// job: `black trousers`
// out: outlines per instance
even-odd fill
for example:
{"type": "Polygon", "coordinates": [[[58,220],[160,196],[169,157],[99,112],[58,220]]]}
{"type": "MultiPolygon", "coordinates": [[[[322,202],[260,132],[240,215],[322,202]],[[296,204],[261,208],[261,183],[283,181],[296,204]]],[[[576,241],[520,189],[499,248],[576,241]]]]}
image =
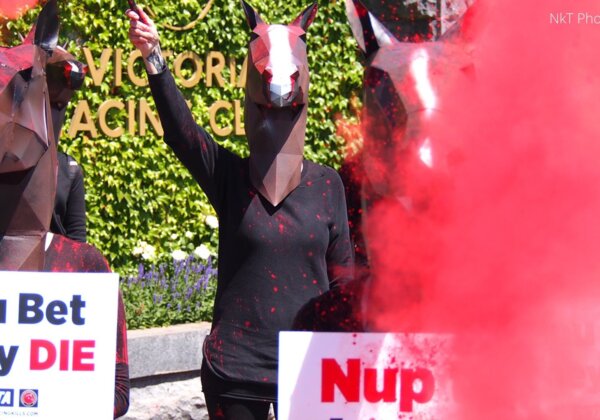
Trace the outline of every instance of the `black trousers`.
{"type": "MultiPolygon", "coordinates": [[[[210,420],[267,420],[271,402],[267,401],[248,400],[235,398],[226,397],[218,395],[204,393],[210,420]]],[[[277,404],[274,402],[274,411],[277,415],[277,404]]]]}
{"type": "Polygon", "coordinates": [[[277,405],[276,401],[277,391],[277,386],[274,384],[258,384],[231,382],[218,377],[212,370],[204,358],[201,369],[201,380],[210,420],[267,420],[269,411],[270,405],[273,404],[275,415],[277,414],[277,405]]]}

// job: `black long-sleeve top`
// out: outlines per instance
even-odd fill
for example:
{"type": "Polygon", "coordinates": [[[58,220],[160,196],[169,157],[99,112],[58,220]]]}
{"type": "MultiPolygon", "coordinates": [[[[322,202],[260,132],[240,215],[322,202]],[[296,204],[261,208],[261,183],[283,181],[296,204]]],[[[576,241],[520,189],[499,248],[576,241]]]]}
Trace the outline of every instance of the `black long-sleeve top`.
{"type": "Polygon", "coordinates": [[[213,373],[223,380],[253,384],[277,384],[278,332],[292,328],[293,319],[300,308],[312,298],[328,290],[333,282],[345,280],[353,264],[353,255],[349,236],[344,189],[339,175],[333,169],[304,160],[300,185],[274,208],[250,183],[248,161],[218,145],[194,120],[168,69],[162,73],[149,76],[150,86],[165,133],[165,140],[205,192],[219,219],[218,281],[211,332],[204,344],[204,357],[213,373]]]}
{"type": "Polygon", "coordinates": [[[54,210],[51,222],[50,231],[62,235],[79,242],[86,242],[86,213],[85,194],[83,176],[81,168],[75,160],[70,156],[62,152],[57,153],[58,162],[57,185],[54,210]]]}

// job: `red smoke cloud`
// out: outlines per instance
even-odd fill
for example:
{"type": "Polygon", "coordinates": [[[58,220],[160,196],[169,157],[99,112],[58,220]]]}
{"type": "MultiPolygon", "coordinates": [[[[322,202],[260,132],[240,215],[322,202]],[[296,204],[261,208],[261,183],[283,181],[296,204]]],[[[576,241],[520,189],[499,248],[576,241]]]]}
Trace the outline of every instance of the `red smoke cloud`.
{"type": "Polygon", "coordinates": [[[377,330],[443,331],[455,335],[456,349],[453,378],[458,414],[444,418],[471,419],[600,419],[600,105],[600,2],[595,0],[559,1],[510,0],[498,2],[481,0],[464,30],[474,47],[475,77],[473,90],[448,88],[454,99],[438,125],[432,129],[440,150],[452,150],[442,156],[441,171],[421,185],[421,179],[408,179],[408,189],[429,191],[433,198],[428,208],[408,220],[401,205],[393,200],[378,204],[368,217],[374,229],[368,241],[377,258],[373,270],[374,284],[369,307],[377,330]]]}
{"type": "Polygon", "coordinates": [[[17,18],[26,11],[37,4],[37,0],[0,0],[0,17],[11,20],[17,18]]]}

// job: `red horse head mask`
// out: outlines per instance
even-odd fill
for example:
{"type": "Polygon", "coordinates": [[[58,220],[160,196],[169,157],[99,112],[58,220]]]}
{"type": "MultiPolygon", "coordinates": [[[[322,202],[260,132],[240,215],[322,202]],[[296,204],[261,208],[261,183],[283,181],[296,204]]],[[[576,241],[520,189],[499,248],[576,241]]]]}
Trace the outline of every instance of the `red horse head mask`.
{"type": "Polygon", "coordinates": [[[300,182],[306,126],[308,98],[309,77],[305,37],[307,29],[314,19],[317,8],[316,3],[308,7],[289,25],[266,25],[261,18],[246,2],[242,0],[248,23],[252,31],[249,49],[246,84],[245,115],[245,125],[250,151],[250,176],[254,186],[273,206],[277,206],[300,182]]]}
{"type": "MultiPolygon", "coordinates": [[[[407,216],[427,209],[435,189],[431,187],[446,175],[449,146],[453,139],[439,137],[439,130],[433,130],[444,110],[453,102],[445,87],[464,83],[467,89],[471,81],[470,72],[472,64],[462,37],[461,27],[463,16],[472,0],[457,0],[449,2],[433,3],[424,0],[389,3],[375,1],[372,7],[384,8],[378,14],[386,19],[382,22],[359,0],[346,0],[346,10],[354,36],[365,57],[362,121],[364,143],[361,154],[361,165],[358,178],[350,181],[362,192],[363,216],[377,203],[384,200],[399,203],[407,216]]],[[[364,221],[354,221],[355,226],[364,225],[364,221]]]]}
{"type": "Polygon", "coordinates": [[[46,76],[46,66],[57,44],[59,25],[56,0],[51,0],[43,8],[31,33],[20,46],[0,49],[0,203],[0,270],[39,270],[43,268],[44,256],[43,242],[51,220],[56,183],[56,151],[46,76]]]}

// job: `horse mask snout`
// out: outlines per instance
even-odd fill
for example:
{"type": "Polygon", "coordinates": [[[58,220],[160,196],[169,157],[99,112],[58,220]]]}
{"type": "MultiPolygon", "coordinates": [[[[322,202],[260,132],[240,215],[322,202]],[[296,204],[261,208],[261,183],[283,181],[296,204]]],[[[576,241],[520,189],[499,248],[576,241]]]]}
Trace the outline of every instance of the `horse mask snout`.
{"type": "MultiPolygon", "coordinates": [[[[263,93],[265,95],[266,103],[271,106],[280,108],[288,106],[298,105],[306,103],[307,98],[303,95],[307,92],[308,80],[299,80],[301,71],[307,75],[308,69],[301,68],[306,61],[306,46],[302,45],[294,46],[290,41],[287,27],[280,25],[272,25],[267,32],[270,47],[268,55],[269,61],[262,74],[262,83],[265,89],[263,93]],[[300,58],[295,58],[295,53],[300,58]]],[[[302,42],[299,37],[295,42],[302,42]]]]}

